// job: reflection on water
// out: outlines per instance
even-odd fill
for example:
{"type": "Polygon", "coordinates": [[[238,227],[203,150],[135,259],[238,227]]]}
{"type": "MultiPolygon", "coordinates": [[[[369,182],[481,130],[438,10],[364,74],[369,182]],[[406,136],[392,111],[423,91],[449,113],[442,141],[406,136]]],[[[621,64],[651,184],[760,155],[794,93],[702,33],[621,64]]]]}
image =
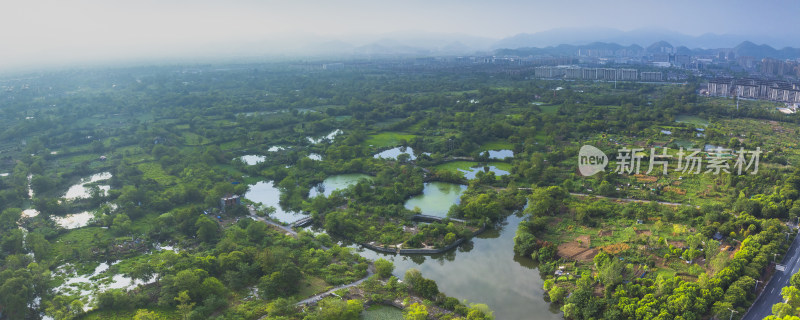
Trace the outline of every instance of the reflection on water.
{"type": "Polygon", "coordinates": [[[21,218],[30,218],[38,216],[40,212],[38,210],[34,209],[30,208],[32,209],[27,209],[22,211],[21,218]]]}
{"type": "Polygon", "coordinates": [[[262,181],[250,186],[248,191],[245,195],[246,198],[256,203],[260,203],[266,206],[270,206],[275,208],[275,212],[269,216],[281,222],[290,223],[307,216],[301,213],[290,211],[286,211],[279,205],[280,197],[280,190],[275,187],[274,186],[272,181],[262,181]]]}
{"type": "Polygon", "coordinates": [[[414,160],[417,158],[414,154],[413,148],[409,147],[397,147],[390,149],[386,150],[374,155],[374,158],[379,159],[387,159],[396,160],[400,154],[405,154],[409,155],[409,160],[414,160]]]}
{"type": "Polygon", "coordinates": [[[93,217],[94,219],[94,214],[90,212],[87,211],[79,213],[73,214],[69,214],[62,217],[60,216],[51,216],[51,219],[58,225],[65,229],[71,229],[80,228],[86,226],[93,217]]]}
{"type": "Polygon", "coordinates": [[[515,153],[511,150],[505,149],[502,150],[490,150],[488,151],[490,160],[491,159],[497,159],[501,160],[506,158],[509,157],[513,157],[515,153]]]}
{"type": "Polygon", "coordinates": [[[264,162],[266,158],[265,156],[255,155],[246,155],[239,158],[248,165],[255,165],[259,163],[264,162]]]}
{"type": "Polygon", "coordinates": [[[321,183],[310,189],[308,197],[311,198],[321,195],[327,197],[331,195],[333,191],[346,189],[348,187],[357,183],[361,179],[372,179],[371,176],[364,174],[343,174],[339,175],[335,175],[327,178],[321,183]]]}
{"type": "Polygon", "coordinates": [[[423,194],[415,196],[407,200],[404,207],[412,211],[416,206],[421,209],[422,214],[440,217],[445,217],[451,206],[460,203],[460,198],[463,192],[467,189],[467,185],[463,185],[441,182],[432,182],[424,184],[423,194]]]}
{"type": "MultiPolygon", "coordinates": [[[[457,169],[464,174],[465,178],[469,180],[476,178],[478,172],[484,171],[484,166],[479,166],[477,167],[472,167],[467,170],[461,169],[457,169]]],[[[495,176],[501,176],[508,175],[510,172],[500,169],[495,166],[488,166],[490,172],[494,172],[495,176]]]]}
{"type": "Polygon", "coordinates": [[[411,268],[419,269],[425,277],[436,281],[440,290],[450,296],[476,303],[486,303],[494,312],[496,319],[562,319],[561,315],[556,308],[543,300],[544,292],[542,288],[543,282],[536,268],[536,263],[528,257],[516,257],[513,252],[513,240],[517,226],[522,218],[511,214],[506,224],[494,230],[488,230],[455,250],[442,254],[428,256],[420,255],[389,255],[363,249],[359,250],[360,255],[370,259],[383,258],[394,262],[396,268],[394,274],[402,279],[406,271],[411,268]]]}
{"type": "Polygon", "coordinates": [[[110,266],[118,263],[120,261],[115,261],[110,264],[105,262],[99,264],[91,274],[82,275],[78,275],[71,264],[61,265],[55,272],[54,277],[63,277],[64,281],[61,285],[52,290],[58,294],[71,295],[80,295],[84,304],[83,310],[87,311],[91,310],[97,294],[112,289],[117,289],[130,290],[142,285],[152,283],[157,279],[157,275],[153,275],[150,279],[144,281],[137,279],[135,280],[121,274],[111,274],[107,272],[110,266]]]}
{"type": "Polygon", "coordinates": [[[308,141],[314,144],[318,144],[324,141],[332,142],[336,136],[341,134],[345,132],[341,131],[343,130],[337,129],[327,135],[316,139],[311,137],[307,137],[308,141]]]}
{"type": "MultiPolygon", "coordinates": [[[[108,172],[102,172],[83,179],[78,183],[70,187],[65,194],[64,198],[68,200],[72,200],[80,198],[88,198],[91,196],[89,188],[85,185],[103,180],[107,180],[111,178],[112,174],[108,172]]],[[[110,186],[106,185],[101,185],[97,187],[104,193],[110,190],[110,186]]]]}

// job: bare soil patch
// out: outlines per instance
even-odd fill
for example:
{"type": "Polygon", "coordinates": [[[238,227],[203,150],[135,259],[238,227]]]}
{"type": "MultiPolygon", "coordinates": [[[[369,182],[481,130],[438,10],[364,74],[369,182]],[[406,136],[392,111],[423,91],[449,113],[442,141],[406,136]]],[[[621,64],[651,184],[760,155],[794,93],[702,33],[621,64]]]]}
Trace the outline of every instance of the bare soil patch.
{"type": "Polygon", "coordinates": [[[557,246],[557,253],[559,257],[567,259],[575,260],[581,262],[591,262],[594,257],[599,251],[596,249],[592,249],[588,248],[581,244],[576,241],[572,241],[557,246]]]}

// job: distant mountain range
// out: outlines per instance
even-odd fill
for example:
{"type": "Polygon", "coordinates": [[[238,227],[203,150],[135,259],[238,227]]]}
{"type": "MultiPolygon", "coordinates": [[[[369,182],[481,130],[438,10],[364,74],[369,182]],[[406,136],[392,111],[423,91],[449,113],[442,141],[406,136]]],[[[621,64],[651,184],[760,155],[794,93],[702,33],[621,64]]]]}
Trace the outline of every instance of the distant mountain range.
{"type": "Polygon", "coordinates": [[[659,29],[639,29],[631,31],[623,31],[605,28],[574,28],[570,29],[556,29],[534,33],[524,33],[501,39],[495,39],[459,34],[443,34],[424,32],[399,32],[377,35],[360,35],[335,37],[313,36],[299,36],[262,42],[265,51],[277,48],[285,52],[292,52],[303,55],[324,56],[376,56],[385,55],[408,56],[496,54],[505,55],[575,55],[580,50],[607,50],[614,51],[625,50],[632,56],[637,52],[646,53],[656,53],[669,51],[687,55],[714,55],[721,51],[734,53],[738,56],[751,56],[758,59],[769,57],[779,59],[791,59],[800,57],[800,49],[789,47],[777,49],[773,46],[800,43],[800,35],[781,37],[705,34],[697,36],[691,36],[671,31],[659,29]],[[764,44],[758,45],[750,41],[755,39],[764,44]]]}
{"type": "Polygon", "coordinates": [[[660,53],[665,52],[664,48],[668,48],[674,53],[686,55],[715,55],[719,52],[733,52],[736,57],[749,56],[759,59],[765,58],[786,59],[795,59],[800,58],[800,49],[787,47],[779,50],[767,45],[757,45],[749,41],[745,41],[732,48],[698,49],[700,48],[690,49],[684,46],[674,47],[669,43],[665,41],[659,41],[652,44],[645,49],[636,44],[625,46],[615,43],[596,42],[583,45],[569,45],[563,44],[556,46],[545,47],[541,48],[537,47],[525,47],[513,49],[496,49],[494,54],[501,55],[530,56],[543,55],[566,56],[574,56],[579,52],[586,53],[586,52],[603,50],[615,52],[625,50],[631,55],[637,55],[643,53],[660,53]]]}
{"type": "Polygon", "coordinates": [[[630,31],[621,31],[616,29],[602,28],[560,28],[534,33],[523,33],[499,40],[492,45],[492,49],[531,47],[539,47],[556,46],[561,44],[580,45],[596,42],[616,43],[624,45],[638,44],[642,45],[662,41],[670,43],[674,45],[705,49],[722,48],[731,48],[744,41],[756,41],[776,47],[797,46],[800,42],[800,34],[779,36],[716,34],[708,33],[697,36],[692,36],[672,31],[661,29],[638,29],[630,31]]]}
{"type": "Polygon", "coordinates": [[[58,59],[50,52],[16,58],[12,64],[4,63],[10,59],[0,59],[0,69],[38,68],[44,65],[55,65],[67,63],[96,63],[100,61],[121,61],[126,59],[149,61],[185,61],[190,57],[198,61],[241,58],[261,59],[265,57],[288,59],[322,58],[330,60],[356,58],[507,55],[529,56],[534,55],[574,56],[581,50],[628,50],[627,56],[633,56],[637,53],[658,53],[669,47],[678,54],[693,55],[715,55],[720,52],[732,52],[737,56],[751,56],[757,59],[768,57],[779,59],[800,59],[800,33],[790,33],[784,36],[766,36],[719,34],[707,34],[692,36],[662,29],[641,29],[626,31],[604,28],[571,28],[567,29],[555,29],[534,33],[523,33],[500,39],[453,33],[440,33],[409,31],[377,34],[325,35],[304,33],[286,34],[277,34],[245,40],[221,40],[184,46],[160,48],[157,52],[142,51],[121,53],[110,47],[106,50],[84,52],[79,49],[58,52],[58,59]]]}
{"type": "MultiPolygon", "coordinates": [[[[766,44],[758,45],[748,40],[748,36],[706,34],[698,36],[690,36],[674,32],[656,29],[642,29],[626,32],[614,29],[595,28],[597,29],[557,29],[531,34],[520,34],[497,41],[492,46],[497,54],[536,55],[550,54],[555,55],[574,55],[580,50],[642,50],[640,44],[653,43],[643,50],[648,53],[655,53],[662,52],[660,48],[674,48],[677,54],[696,55],[713,55],[721,51],[732,52],[737,56],[751,56],[758,59],[767,57],[779,59],[791,59],[800,58],[800,48],[786,47],[778,49],[766,44]]],[[[781,38],[773,37],[757,37],[763,41],[774,44],[791,43],[800,43],[796,37],[781,38]]]]}
{"type": "Polygon", "coordinates": [[[733,52],[735,52],[737,56],[753,56],[757,58],[769,57],[781,59],[795,59],[800,57],[800,48],[795,48],[787,47],[777,50],[770,46],[764,44],[758,45],[748,41],[745,41],[733,48],[733,52]]]}
{"type": "Polygon", "coordinates": [[[513,54],[522,56],[535,55],[575,55],[580,50],[627,50],[631,56],[636,52],[647,53],[665,52],[663,48],[669,48],[680,54],[693,55],[714,55],[721,51],[733,51],[737,56],[770,57],[779,59],[800,58],[800,49],[789,47],[774,49],[779,45],[790,43],[800,44],[800,34],[786,38],[707,34],[695,36],[657,29],[640,29],[632,31],[622,31],[614,29],[595,28],[583,29],[556,29],[530,34],[524,33],[501,39],[496,39],[460,34],[411,31],[382,34],[362,35],[325,36],[310,34],[288,34],[258,39],[245,43],[216,43],[208,46],[207,50],[195,50],[213,55],[219,53],[227,55],[248,56],[253,54],[294,58],[321,57],[332,59],[356,57],[399,56],[413,57],[457,55],[496,55],[513,54]],[[764,44],[756,45],[752,39],[764,44]]]}

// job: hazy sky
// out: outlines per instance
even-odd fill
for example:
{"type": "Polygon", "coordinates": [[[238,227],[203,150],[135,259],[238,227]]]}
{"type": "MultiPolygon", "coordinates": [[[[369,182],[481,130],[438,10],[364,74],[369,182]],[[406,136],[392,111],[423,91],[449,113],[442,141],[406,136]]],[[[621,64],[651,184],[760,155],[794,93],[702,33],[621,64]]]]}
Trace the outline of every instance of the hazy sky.
{"type": "Polygon", "coordinates": [[[225,52],[226,44],[267,42],[290,38],[318,36],[339,37],[350,35],[371,35],[398,32],[435,33],[458,33],[498,39],[520,33],[530,33],[564,27],[601,27],[628,30],[654,27],[695,35],[707,33],[756,35],[796,33],[800,1],[775,1],[639,0],[635,1],[607,0],[601,1],[573,0],[521,1],[426,0],[381,1],[377,0],[312,1],[308,0],[283,1],[129,0],[6,0],[0,7],[0,69],[34,63],[115,58],[177,56],[207,52],[225,52]]]}

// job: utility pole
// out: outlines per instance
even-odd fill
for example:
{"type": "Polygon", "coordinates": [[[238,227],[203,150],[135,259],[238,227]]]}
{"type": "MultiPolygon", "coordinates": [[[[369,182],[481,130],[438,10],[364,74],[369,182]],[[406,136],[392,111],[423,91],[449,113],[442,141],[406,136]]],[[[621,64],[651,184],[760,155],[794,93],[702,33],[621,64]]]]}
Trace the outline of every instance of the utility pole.
{"type": "Polygon", "coordinates": [[[737,313],[739,312],[732,309],[728,308],[729,311],[730,309],[731,313],[729,320],[731,320],[733,315],[733,313],[737,313]]]}

